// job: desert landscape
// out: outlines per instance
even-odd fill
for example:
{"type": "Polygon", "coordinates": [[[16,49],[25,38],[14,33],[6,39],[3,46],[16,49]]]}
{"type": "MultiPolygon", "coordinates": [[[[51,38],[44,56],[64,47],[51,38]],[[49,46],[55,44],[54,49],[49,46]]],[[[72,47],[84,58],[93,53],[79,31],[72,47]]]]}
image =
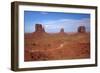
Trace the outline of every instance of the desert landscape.
{"type": "Polygon", "coordinates": [[[65,32],[63,28],[60,29],[59,32],[55,33],[50,33],[46,32],[42,25],[43,24],[35,24],[35,31],[31,33],[24,33],[24,61],[41,61],[56,60],[64,60],[75,59],[79,59],[90,58],[90,32],[86,32],[86,30],[85,26],[80,26],[77,28],[77,32],[65,32]]]}

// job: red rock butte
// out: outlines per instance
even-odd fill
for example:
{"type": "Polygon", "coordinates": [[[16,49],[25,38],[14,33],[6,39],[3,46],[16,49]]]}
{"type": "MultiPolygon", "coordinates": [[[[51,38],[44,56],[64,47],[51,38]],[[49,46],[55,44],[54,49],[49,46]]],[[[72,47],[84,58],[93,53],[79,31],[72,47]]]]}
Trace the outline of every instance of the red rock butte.
{"type": "Polygon", "coordinates": [[[86,31],[86,30],[85,26],[79,26],[78,28],[78,32],[81,33],[85,33],[86,31]]]}
{"type": "MultiPolygon", "coordinates": [[[[45,30],[43,26],[41,25],[43,24],[35,24],[35,32],[34,33],[42,34],[45,33],[45,30]]],[[[86,31],[86,27],[84,26],[80,26],[77,28],[77,32],[80,33],[85,33],[86,31]]],[[[65,33],[64,28],[61,28],[60,31],[60,33],[64,34],[65,33]]]]}
{"type": "Polygon", "coordinates": [[[43,28],[42,24],[36,24],[35,27],[35,32],[39,32],[40,33],[45,32],[44,28],[43,28]]]}

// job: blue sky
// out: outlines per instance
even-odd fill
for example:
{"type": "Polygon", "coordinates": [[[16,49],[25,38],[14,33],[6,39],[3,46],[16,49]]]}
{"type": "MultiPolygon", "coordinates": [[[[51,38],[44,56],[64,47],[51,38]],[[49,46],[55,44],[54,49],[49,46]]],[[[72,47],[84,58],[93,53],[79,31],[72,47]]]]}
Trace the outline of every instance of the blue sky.
{"type": "Polygon", "coordinates": [[[30,33],[35,31],[35,24],[40,23],[38,24],[42,24],[45,29],[45,31],[50,33],[55,32],[53,33],[58,32],[59,32],[61,28],[64,28],[64,31],[67,32],[77,32],[77,28],[80,26],[84,26],[86,27],[86,31],[90,31],[90,14],[75,13],[68,13],[54,12],[50,12],[36,11],[24,11],[24,30],[26,33],[30,33]]]}

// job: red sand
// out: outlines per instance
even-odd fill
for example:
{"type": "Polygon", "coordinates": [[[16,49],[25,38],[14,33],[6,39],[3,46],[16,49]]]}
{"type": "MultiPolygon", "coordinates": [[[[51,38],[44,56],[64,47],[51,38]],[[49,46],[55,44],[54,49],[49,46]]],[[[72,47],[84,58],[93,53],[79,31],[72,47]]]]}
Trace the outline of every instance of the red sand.
{"type": "Polygon", "coordinates": [[[89,33],[78,33],[74,34],[76,33],[60,34],[61,33],[57,34],[48,34],[44,33],[41,35],[33,33],[28,33],[26,34],[25,35],[25,46],[24,44],[25,49],[24,52],[25,50],[24,59],[26,61],[40,61],[44,60],[42,61],[47,60],[60,60],[67,59],[65,60],[70,59],[79,59],[90,58],[90,37],[89,33]]]}

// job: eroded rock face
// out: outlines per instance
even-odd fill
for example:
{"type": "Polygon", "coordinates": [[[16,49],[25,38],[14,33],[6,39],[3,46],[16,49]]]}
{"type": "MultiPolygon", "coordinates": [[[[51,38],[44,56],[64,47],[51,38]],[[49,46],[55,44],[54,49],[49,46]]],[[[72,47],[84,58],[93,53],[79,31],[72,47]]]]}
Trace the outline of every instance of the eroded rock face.
{"type": "Polygon", "coordinates": [[[62,27],[60,31],[62,33],[64,33],[64,29],[62,27]]]}
{"type": "Polygon", "coordinates": [[[37,38],[42,38],[45,33],[45,30],[43,26],[41,25],[43,24],[35,24],[35,32],[33,32],[34,37],[37,38]]]}
{"type": "Polygon", "coordinates": [[[35,27],[35,32],[41,32],[39,33],[44,32],[45,32],[44,27],[43,29],[42,24],[36,24],[35,27]]]}
{"type": "Polygon", "coordinates": [[[61,28],[60,30],[60,34],[65,35],[66,35],[66,31],[65,33],[64,28],[61,28]]]}
{"type": "Polygon", "coordinates": [[[78,32],[81,33],[85,33],[86,31],[86,30],[85,26],[79,26],[78,28],[78,32]]]}

